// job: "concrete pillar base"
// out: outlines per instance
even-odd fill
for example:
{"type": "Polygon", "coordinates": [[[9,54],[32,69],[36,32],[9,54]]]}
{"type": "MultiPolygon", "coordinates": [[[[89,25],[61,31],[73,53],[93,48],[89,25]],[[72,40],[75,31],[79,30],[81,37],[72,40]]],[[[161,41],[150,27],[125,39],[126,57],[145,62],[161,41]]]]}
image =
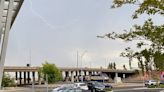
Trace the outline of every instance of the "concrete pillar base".
{"type": "Polygon", "coordinates": [[[74,83],[74,75],[72,71],[71,74],[71,82],[74,83]]]}
{"type": "Polygon", "coordinates": [[[118,84],[122,84],[122,82],[121,77],[115,77],[114,79],[114,83],[118,84]]]}

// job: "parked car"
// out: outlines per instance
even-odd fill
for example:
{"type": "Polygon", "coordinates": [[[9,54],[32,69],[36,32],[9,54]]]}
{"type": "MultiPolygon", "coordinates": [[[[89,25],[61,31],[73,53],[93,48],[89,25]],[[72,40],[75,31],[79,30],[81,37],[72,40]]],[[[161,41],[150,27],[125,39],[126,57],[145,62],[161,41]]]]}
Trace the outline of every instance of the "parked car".
{"type": "Polygon", "coordinates": [[[164,86],[164,80],[160,80],[159,84],[163,84],[164,86]]]}
{"type": "Polygon", "coordinates": [[[83,90],[79,88],[74,88],[74,85],[62,85],[62,86],[55,88],[50,92],[83,92],[83,90]]]}
{"type": "Polygon", "coordinates": [[[108,84],[104,84],[106,89],[107,88],[113,89],[112,88],[114,87],[112,85],[108,84]]]}
{"type": "Polygon", "coordinates": [[[89,90],[91,90],[91,92],[102,92],[111,91],[112,90],[112,86],[108,84],[105,84],[101,82],[93,81],[91,81],[87,83],[89,90]]]}
{"type": "Polygon", "coordinates": [[[86,83],[81,83],[83,82],[79,83],[74,83],[75,88],[79,88],[83,90],[88,90],[88,87],[86,83]]]}
{"type": "Polygon", "coordinates": [[[100,82],[109,81],[109,78],[107,74],[98,74],[96,75],[91,75],[90,78],[91,81],[99,81],[100,82]]]}
{"type": "Polygon", "coordinates": [[[156,86],[158,83],[158,81],[154,80],[148,80],[146,81],[145,82],[145,86],[149,86],[154,85],[156,86]]]}

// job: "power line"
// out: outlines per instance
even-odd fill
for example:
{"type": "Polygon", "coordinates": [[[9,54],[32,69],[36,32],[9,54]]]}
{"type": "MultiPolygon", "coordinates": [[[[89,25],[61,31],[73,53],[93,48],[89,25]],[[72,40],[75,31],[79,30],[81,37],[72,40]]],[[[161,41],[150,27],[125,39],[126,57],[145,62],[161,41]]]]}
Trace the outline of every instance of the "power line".
{"type": "Polygon", "coordinates": [[[34,10],[32,1],[30,0],[28,0],[30,5],[30,9],[34,15],[35,15],[39,18],[50,28],[54,30],[56,30],[56,28],[46,20],[47,19],[40,14],[34,10]]]}

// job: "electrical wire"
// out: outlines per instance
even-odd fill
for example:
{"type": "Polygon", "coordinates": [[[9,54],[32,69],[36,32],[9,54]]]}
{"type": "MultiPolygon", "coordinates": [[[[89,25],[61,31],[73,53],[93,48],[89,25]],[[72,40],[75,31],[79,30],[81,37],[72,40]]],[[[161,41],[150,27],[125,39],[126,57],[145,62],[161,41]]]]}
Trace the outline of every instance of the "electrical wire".
{"type": "Polygon", "coordinates": [[[48,27],[54,30],[56,30],[56,28],[46,20],[46,18],[42,16],[42,15],[35,11],[34,7],[33,9],[33,4],[31,0],[28,0],[30,5],[30,9],[34,15],[41,19],[48,27]]]}

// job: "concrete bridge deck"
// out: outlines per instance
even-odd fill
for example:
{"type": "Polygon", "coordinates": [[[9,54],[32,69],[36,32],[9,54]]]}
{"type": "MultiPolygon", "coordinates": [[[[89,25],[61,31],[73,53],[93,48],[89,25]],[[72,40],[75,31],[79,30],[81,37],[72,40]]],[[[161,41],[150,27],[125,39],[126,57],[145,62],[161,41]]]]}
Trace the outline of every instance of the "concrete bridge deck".
{"type": "MultiPolygon", "coordinates": [[[[96,68],[81,68],[65,67],[59,67],[59,68],[62,73],[63,81],[71,81],[73,82],[78,81],[80,80],[80,76],[90,76],[98,74],[106,74],[109,78],[114,79],[115,77],[126,78],[127,78],[137,73],[135,70],[123,70],[115,69],[117,70],[112,69],[96,68]]],[[[15,73],[15,79],[18,80],[20,85],[23,84],[30,84],[33,80],[35,84],[36,82],[34,81],[41,81],[41,77],[38,75],[40,67],[35,67],[19,66],[5,66],[4,68],[4,72],[10,72],[8,73],[12,72],[15,73]]]]}
{"type": "MultiPolygon", "coordinates": [[[[58,68],[62,71],[90,71],[101,72],[105,72],[116,73],[114,72],[121,73],[129,73],[129,74],[137,72],[134,70],[125,70],[115,69],[117,70],[112,69],[98,68],[80,68],[66,67],[60,67],[58,68]]],[[[4,72],[14,72],[19,71],[26,72],[24,71],[37,72],[38,71],[40,67],[33,67],[19,66],[5,66],[4,68],[4,72]]]]}

